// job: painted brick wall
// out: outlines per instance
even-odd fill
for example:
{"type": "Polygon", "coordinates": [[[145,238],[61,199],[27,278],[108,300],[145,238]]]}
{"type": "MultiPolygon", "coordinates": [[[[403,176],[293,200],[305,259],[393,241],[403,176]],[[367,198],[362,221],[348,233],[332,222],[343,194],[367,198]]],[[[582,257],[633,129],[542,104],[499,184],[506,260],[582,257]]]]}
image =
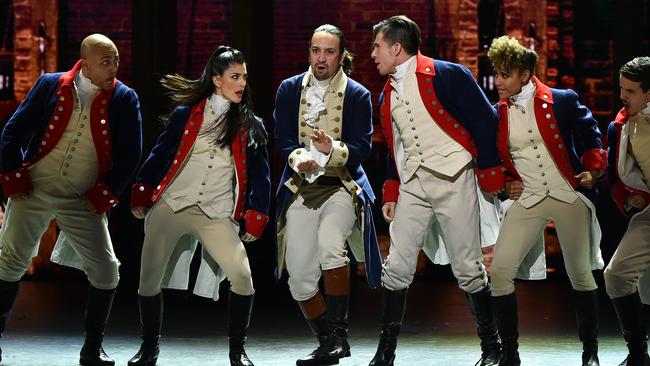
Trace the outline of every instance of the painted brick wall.
{"type": "Polygon", "coordinates": [[[178,27],[178,72],[192,78],[200,76],[209,56],[218,45],[228,45],[231,39],[230,35],[232,31],[232,11],[231,0],[195,0],[194,18],[192,16],[192,1],[178,0],[178,17],[177,21],[178,27]]]}
{"type": "Polygon", "coordinates": [[[434,20],[432,16],[433,0],[416,0],[408,2],[398,1],[354,0],[345,1],[335,0],[326,2],[310,0],[301,1],[289,0],[279,0],[274,2],[274,48],[273,61],[274,83],[276,90],[282,80],[306,70],[308,66],[307,51],[309,40],[314,29],[321,24],[330,23],[339,27],[345,34],[349,50],[355,54],[353,78],[368,88],[372,94],[374,106],[386,80],[377,73],[375,65],[370,57],[372,37],[372,26],[381,20],[393,15],[402,14],[406,15],[418,23],[422,32],[422,50],[427,52],[433,39],[434,20]]]}
{"type": "Polygon", "coordinates": [[[61,35],[61,45],[62,53],[60,70],[69,70],[79,58],[79,46],[84,38],[93,33],[101,33],[110,38],[116,45],[120,54],[120,68],[118,72],[118,79],[132,86],[132,8],[130,0],[69,0],[61,7],[62,21],[66,22],[64,27],[66,34],[61,35]]]}

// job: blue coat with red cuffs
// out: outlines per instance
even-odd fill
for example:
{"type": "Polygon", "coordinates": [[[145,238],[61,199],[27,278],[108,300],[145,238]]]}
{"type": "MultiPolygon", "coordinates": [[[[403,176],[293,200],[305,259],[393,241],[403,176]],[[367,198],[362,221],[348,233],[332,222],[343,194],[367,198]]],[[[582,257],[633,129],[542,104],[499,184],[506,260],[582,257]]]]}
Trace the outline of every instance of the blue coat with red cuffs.
{"type": "Polygon", "coordinates": [[[646,203],[646,210],[650,201],[650,190],[646,182],[643,181],[643,175],[638,166],[634,163],[627,160],[631,157],[627,152],[629,141],[628,123],[629,117],[625,108],[619,111],[614,121],[609,124],[608,129],[608,140],[609,144],[608,151],[608,179],[611,186],[611,194],[614,201],[624,215],[629,216],[638,211],[627,207],[627,198],[632,193],[636,193],[644,196],[646,203]]]}
{"type": "MultiPolygon", "coordinates": [[[[573,188],[580,191],[593,201],[597,190],[588,190],[578,186],[575,175],[584,171],[605,170],[607,166],[607,152],[601,149],[601,134],[597,123],[589,109],[579,103],[577,94],[571,89],[563,90],[550,88],[533,76],[532,80],[536,87],[534,98],[534,111],[537,125],[545,144],[557,167],[562,175],[573,188]]],[[[499,119],[497,141],[500,157],[506,169],[506,180],[522,180],[509,154],[508,141],[509,137],[508,118],[508,100],[501,100],[497,105],[499,119]]]]}
{"type": "MultiPolygon", "coordinates": [[[[416,77],[421,97],[429,113],[443,131],[460,144],[475,158],[478,168],[476,172],[480,186],[485,191],[490,192],[502,189],[505,183],[503,171],[495,144],[496,132],[496,117],[495,112],[468,69],[461,65],[429,58],[418,52],[417,57],[416,77]]],[[[383,133],[389,147],[388,175],[383,187],[382,203],[397,202],[400,182],[394,155],[394,146],[390,103],[392,89],[389,78],[385,84],[380,101],[380,120],[383,133]]]]}
{"type": "MultiPolygon", "coordinates": [[[[141,206],[150,207],[159,199],[176,175],[180,173],[183,162],[187,159],[201,128],[206,100],[205,99],[192,107],[186,106],[178,107],[172,114],[157,142],[138,174],[132,190],[131,207],[141,206]]],[[[233,218],[239,222],[243,221],[245,231],[257,237],[261,237],[268,220],[268,215],[270,196],[270,175],[266,147],[249,143],[249,132],[242,127],[231,142],[231,152],[234,159],[237,188],[233,218]]],[[[257,120],[263,126],[264,122],[257,120]]]]}
{"type": "MultiPolygon", "coordinates": [[[[81,61],[77,61],[73,69],[65,73],[52,73],[41,76],[4,128],[0,142],[0,175],[5,196],[31,192],[32,186],[27,169],[36,163],[53,149],[61,137],[69,121],[73,107],[74,76],[81,70],[81,61]]],[[[136,168],[141,156],[142,148],[142,127],[139,102],[136,92],[116,79],[113,88],[107,91],[101,90],[93,101],[90,114],[90,124],[99,167],[96,184],[86,192],[86,197],[93,205],[98,213],[103,213],[118,203],[118,198],[126,187],[136,168]]]]}

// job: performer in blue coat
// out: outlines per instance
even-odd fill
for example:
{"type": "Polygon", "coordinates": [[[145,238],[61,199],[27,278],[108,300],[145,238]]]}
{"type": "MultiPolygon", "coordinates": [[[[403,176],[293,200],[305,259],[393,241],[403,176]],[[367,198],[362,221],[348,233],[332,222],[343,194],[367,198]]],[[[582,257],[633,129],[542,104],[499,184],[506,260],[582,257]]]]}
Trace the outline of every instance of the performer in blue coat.
{"type": "Polygon", "coordinates": [[[631,216],[628,227],[604,273],[606,290],[613,303],[628,350],[628,355],[619,366],[643,366],[650,365],[650,357],[647,351],[647,332],[644,320],[646,316],[643,304],[650,303],[649,291],[650,269],[650,151],[648,147],[650,143],[650,56],[636,58],[623,65],[619,73],[620,87],[620,98],[624,105],[608,129],[609,153],[608,178],[611,188],[612,198],[624,215],[631,216]]]}
{"type": "Polygon", "coordinates": [[[373,222],[371,206],[375,197],[361,164],[368,158],[371,148],[372,122],[370,92],[348,76],[353,59],[345,47],[345,38],[340,29],[332,25],[323,25],[314,30],[309,49],[310,67],[308,71],[283,81],[278,90],[274,114],[276,142],[285,166],[278,190],[277,229],[279,253],[278,277],[282,272],[285,261],[289,277],[289,288],[294,299],[298,302],[310,328],[319,341],[319,347],[309,355],[297,361],[297,365],[325,365],[338,364],[340,358],[350,356],[350,348],[347,341],[349,294],[349,267],[348,246],[357,261],[365,261],[368,281],[371,287],[379,286],[380,258],[373,222]],[[325,300],[318,287],[321,274],[324,278],[325,300]]]}
{"type": "Polygon", "coordinates": [[[80,356],[81,365],[113,365],[114,361],[107,357],[102,348],[103,333],[119,279],[118,270],[119,262],[114,252],[106,221],[106,211],[117,204],[119,197],[135,171],[141,155],[141,121],[138,98],[135,92],[115,78],[119,63],[119,53],[113,42],[103,35],[93,34],[84,39],[81,45],[81,58],[71,71],[42,75],[5,127],[0,142],[0,174],[5,195],[9,198],[4,224],[0,232],[0,332],[4,331],[7,318],[17,293],[19,281],[30,264],[32,255],[37,251],[41,237],[54,217],[73,250],[74,256],[79,258],[90,283],[85,325],[86,337],[80,356]]]}
{"type": "Polygon", "coordinates": [[[195,81],[176,75],[166,75],[161,81],[176,108],[167,119],[165,128],[139,173],[132,191],[132,213],[138,218],[145,218],[145,236],[142,252],[140,283],[138,292],[143,342],[139,351],[128,363],[132,366],[155,365],[159,352],[159,343],[162,321],[162,287],[186,288],[191,258],[199,240],[203,248],[203,258],[194,293],[217,299],[219,282],[226,276],[232,284],[229,299],[229,324],[230,365],[253,365],[243,349],[252,308],[254,290],[248,258],[243,243],[260,239],[268,219],[270,188],[269,169],[266,148],[267,135],[262,121],[254,115],[251,107],[244,54],[230,47],[220,46],[211,55],[201,77],[195,81]]]}
{"type": "Polygon", "coordinates": [[[521,45],[515,38],[504,36],[493,40],[488,55],[495,70],[495,83],[501,100],[498,105],[499,125],[497,140],[500,156],[506,169],[506,189],[510,199],[515,201],[506,216],[497,241],[491,272],[493,301],[504,352],[500,365],[508,366],[519,365],[517,308],[514,279],[528,254],[543,255],[544,249],[535,245],[550,220],[554,220],[561,247],[568,276],[574,290],[579,337],[583,345],[582,366],[598,366],[598,292],[592,270],[604,268],[599,249],[601,235],[594,206],[589,197],[595,197],[594,186],[597,178],[606,171],[606,153],[601,147],[601,133],[589,109],[579,103],[576,93],[571,90],[551,89],[534,76],[537,54],[521,45]]]}
{"type": "Polygon", "coordinates": [[[420,30],[417,24],[405,16],[394,16],[380,22],[373,27],[373,50],[371,56],[377,65],[379,74],[388,76],[381,99],[380,120],[389,149],[388,175],[384,184],[382,209],[385,220],[390,223],[391,244],[389,254],[383,266],[382,276],[383,310],[380,340],[377,351],[370,364],[374,366],[393,365],[398,338],[406,306],[407,289],[414,277],[418,254],[422,248],[435,261],[435,254],[442,249],[448,258],[459,286],[467,295],[471,309],[476,321],[482,352],[478,365],[497,365],[500,357],[500,345],[490,306],[490,289],[485,268],[482,263],[480,205],[477,182],[486,193],[493,193],[503,188],[504,178],[495,144],[496,118],[494,111],[469,71],[462,65],[430,59],[419,52],[420,30]],[[444,248],[427,241],[432,226],[444,242],[444,248]]]}

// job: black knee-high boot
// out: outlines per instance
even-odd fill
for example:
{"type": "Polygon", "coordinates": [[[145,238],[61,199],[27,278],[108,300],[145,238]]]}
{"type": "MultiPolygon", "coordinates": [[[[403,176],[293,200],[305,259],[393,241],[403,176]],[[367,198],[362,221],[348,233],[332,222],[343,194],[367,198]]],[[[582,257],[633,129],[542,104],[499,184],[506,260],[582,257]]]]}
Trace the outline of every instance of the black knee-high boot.
{"type": "Polygon", "coordinates": [[[407,288],[396,291],[389,290],[382,287],[382,321],[381,326],[380,339],[377,350],[373,358],[370,362],[369,366],[393,366],[397,341],[405,313],[407,292],[407,288]]]}
{"type": "Polygon", "coordinates": [[[235,293],[231,291],[229,297],[229,305],[228,309],[229,323],[229,357],[231,366],[253,366],[245,351],[244,347],[247,337],[247,331],[250,321],[253,303],[253,295],[243,296],[235,293]]]}
{"type": "Polygon", "coordinates": [[[326,295],[327,311],[330,327],[330,331],[326,353],[329,357],[334,357],[338,359],[351,356],[348,340],[348,323],[349,301],[349,295],[326,295]]]}
{"type": "Polygon", "coordinates": [[[582,366],[599,366],[598,351],[599,310],[599,298],[598,289],[590,291],[578,291],[574,290],[575,298],[576,315],[578,327],[579,338],[583,345],[582,362],[582,366]]]}
{"type": "MultiPolygon", "coordinates": [[[[11,282],[0,280],[0,339],[6,327],[6,323],[9,317],[12,308],[14,303],[17,296],[19,285],[19,281],[11,282]]],[[[2,351],[0,347],[0,362],[2,358],[2,351]]]]}
{"type": "Polygon", "coordinates": [[[79,363],[84,366],[113,366],[116,362],[107,356],[102,346],[104,332],[116,289],[106,290],[97,289],[90,284],[88,292],[88,297],[86,309],[85,330],[86,336],[85,341],[80,353],[80,359],[79,363]]]}
{"type": "Polygon", "coordinates": [[[646,328],[643,319],[642,305],[638,293],[634,293],[623,297],[612,299],[613,304],[621,327],[624,338],[627,343],[629,354],[619,366],[646,366],[650,365],[650,358],[647,351],[647,337],[646,328]]]}
{"type": "Polygon", "coordinates": [[[299,305],[309,327],[311,331],[316,337],[319,344],[317,348],[308,355],[295,361],[297,366],[328,365],[339,364],[339,358],[329,354],[330,348],[330,336],[331,332],[326,303],[319,291],[315,296],[308,300],[299,302],[299,305]]]}
{"type": "Polygon", "coordinates": [[[491,305],[491,288],[488,286],[476,293],[467,293],[467,296],[471,311],[474,316],[477,327],[477,333],[481,341],[481,347],[482,353],[481,358],[477,363],[478,366],[494,366],[498,365],[501,358],[501,345],[491,305]]]}
{"type": "Polygon", "coordinates": [[[502,296],[492,296],[492,302],[496,321],[499,334],[501,338],[503,350],[503,354],[499,366],[520,366],[521,363],[518,351],[518,323],[516,293],[502,296]]]}
{"type": "Polygon", "coordinates": [[[161,293],[153,296],[138,296],[139,309],[142,334],[142,343],[139,350],[128,362],[128,366],[155,366],[159,355],[159,341],[161,333],[163,310],[163,295],[161,293]]]}

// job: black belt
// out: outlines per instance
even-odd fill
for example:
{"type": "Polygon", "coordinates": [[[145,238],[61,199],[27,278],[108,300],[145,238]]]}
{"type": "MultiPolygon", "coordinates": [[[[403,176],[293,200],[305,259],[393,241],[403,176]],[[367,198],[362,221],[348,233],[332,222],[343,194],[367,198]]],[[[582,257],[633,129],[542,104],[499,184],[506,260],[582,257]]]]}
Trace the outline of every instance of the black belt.
{"type": "Polygon", "coordinates": [[[314,184],[322,186],[336,186],[343,187],[343,183],[340,178],[336,177],[328,176],[320,176],[312,183],[314,184]]]}

